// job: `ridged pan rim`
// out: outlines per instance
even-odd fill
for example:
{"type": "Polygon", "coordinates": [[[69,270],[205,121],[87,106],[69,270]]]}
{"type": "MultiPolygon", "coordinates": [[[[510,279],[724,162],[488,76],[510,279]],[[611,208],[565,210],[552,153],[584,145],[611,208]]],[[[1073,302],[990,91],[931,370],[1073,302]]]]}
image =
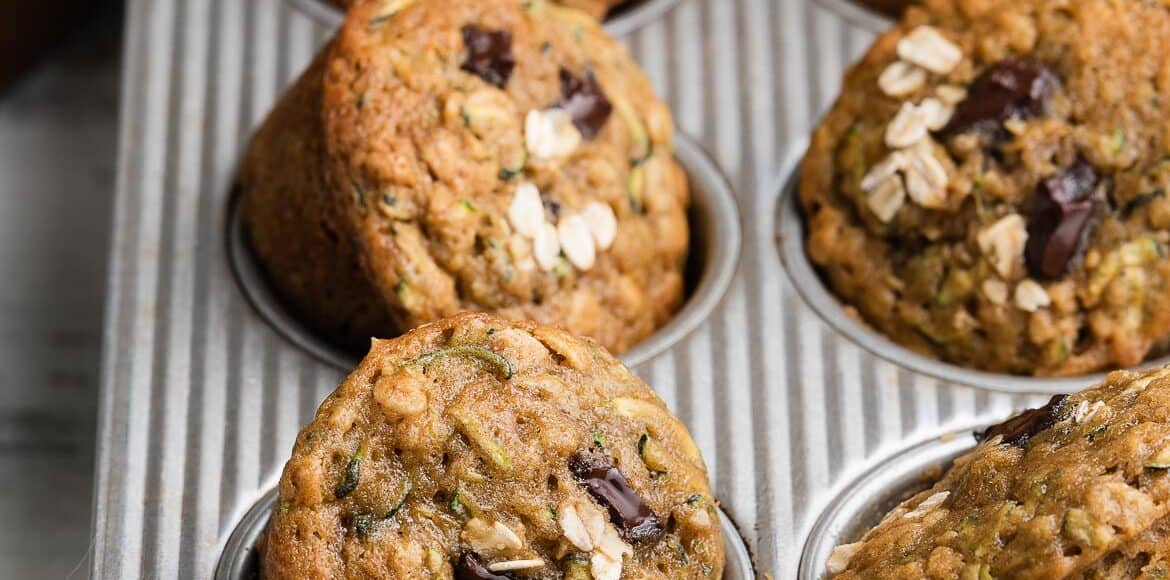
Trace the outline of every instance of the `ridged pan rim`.
{"type": "MultiPolygon", "coordinates": [[[[795,145],[789,158],[782,164],[784,178],[777,200],[775,236],[783,268],[789,280],[806,304],[827,324],[846,338],[866,351],[899,367],[949,383],[993,391],[1016,394],[1054,394],[1075,392],[1103,380],[1108,373],[1104,372],[1066,377],[1034,377],[990,372],[962,367],[921,354],[898,344],[847,314],[836,296],[827,286],[807,255],[804,222],[798,199],[800,161],[807,147],[806,140],[795,145]]],[[[1170,354],[1145,361],[1128,370],[1156,368],[1170,364],[1170,354]]]]}
{"type": "MultiPolygon", "coordinates": [[[[225,541],[213,578],[217,580],[259,580],[259,552],[257,545],[267,525],[277,497],[277,489],[269,489],[238,519],[237,524],[225,541]]],[[[718,507],[721,528],[724,538],[726,557],[723,580],[750,580],[754,578],[754,566],[744,540],[732,521],[722,509],[718,507]]]]}
{"type": "MultiPolygon", "coordinates": [[[[689,178],[692,202],[691,215],[692,252],[698,249],[704,254],[697,284],[677,314],[653,334],[619,357],[628,367],[637,367],[666,352],[688,336],[707,320],[726,294],[738,267],[742,246],[742,224],[736,198],[729,181],[708,153],[693,140],[681,134],[675,134],[675,156],[689,178]]],[[[285,307],[270,287],[248,244],[238,208],[238,194],[229,201],[227,252],[236,286],[256,313],[276,332],[294,345],[317,359],[346,372],[357,366],[360,358],[317,334],[285,307]]]]}
{"type": "MultiPolygon", "coordinates": [[[[620,9],[616,15],[605,19],[604,27],[609,34],[620,37],[627,35],[657,20],[683,0],[635,0],[630,7],[620,9]]],[[[327,0],[286,0],[294,7],[318,23],[331,29],[339,28],[345,13],[327,0]]]]}
{"type": "Polygon", "coordinates": [[[930,487],[937,479],[926,476],[935,468],[940,478],[956,458],[973,449],[976,445],[971,433],[986,425],[978,424],[964,429],[952,430],[905,448],[880,461],[847,484],[831,501],[814,524],[803,549],[797,576],[798,580],[820,580],[829,578],[827,564],[832,550],[840,544],[854,542],[881,520],[889,510],[912,495],[930,487]]]}
{"type": "MultiPolygon", "coordinates": [[[[882,33],[886,31],[895,23],[895,19],[885,14],[864,5],[854,0],[813,0],[818,4],[834,13],[849,22],[859,27],[874,33],[882,33]]],[[[292,0],[296,2],[305,0],[292,0]]]]}

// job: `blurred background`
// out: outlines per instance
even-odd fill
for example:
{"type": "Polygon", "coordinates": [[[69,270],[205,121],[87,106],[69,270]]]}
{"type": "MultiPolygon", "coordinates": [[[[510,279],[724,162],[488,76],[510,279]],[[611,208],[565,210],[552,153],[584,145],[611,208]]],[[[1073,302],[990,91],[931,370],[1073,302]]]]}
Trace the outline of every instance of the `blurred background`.
{"type": "Polygon", "coordinates": [[[0,565],[3,578],[84,578],[88,573],[96,407],[99,375],[107,248],[115,173],[122,14],[120,1],[63,0],[55,2],[0,1],[0,565]]]}

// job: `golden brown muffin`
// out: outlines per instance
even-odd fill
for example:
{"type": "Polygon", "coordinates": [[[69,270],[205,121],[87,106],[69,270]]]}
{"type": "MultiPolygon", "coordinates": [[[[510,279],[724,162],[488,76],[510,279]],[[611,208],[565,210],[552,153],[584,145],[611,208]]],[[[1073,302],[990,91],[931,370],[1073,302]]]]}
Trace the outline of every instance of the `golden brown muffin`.
{"type": "Polygon", "coordinates": [[[281,298],[318,330],[354,346],[463,311],[488,311],[514,318],[559,324],[575,333],[590,336],[615,352],[622,353],[670,319],[683,298],[683,270],[689,243],[687,178],[673,157],[671,115],[622,46],[582,13],[537,0],[386,0],[361,3],[350,11],[337,36],[273,110],[248,147],[241,172],[243,218],[257,257],[281,298]]]}
{"type": "MultiPolygon", "coordinates": [[[[629,0],[554,0],[556,3],[583,11],[598,19],[604,17],[606,13],[629,0]]],[[[357,3],[368,0],[330,0],[336,5],[343,9],[347,9],[357,3]]]]}
{"type": "Polygon", "coordinates": [[[1133,365],[1165,347],[1170,330],[1170,197],[1170,121],[1164,103],[1170,102],[1170,9],[1160,0],[929,0],[923,8],[911,8],[899,26],[880,38],[846,77],[842,95],[816,131],[802,169],[800,196],[808,228],[808,252],[837,294],[867,322],[902,345],[960,365],[1015,374],[1070,375],[1133,365]]]}
{"type": "Polygon", "coordinates": [[[721,578],[724,563],[723,540],[703,461],[685,427],[645,385],[599,345],[557,329],[480,314],[465,314],[416,329],[396,340],[376,341],[365,360],[320,407],[314,420],[302,430],[280,480],[278,505],[263,545],[264,578],[458,578],[509,579],[721,578]]]}
{"type": "Polygon", "coordinates": [[[937,484],[902,504],[857,543],[837,547],[829,564],[835,579],[1065,579],[1161,579],[1170,573],[1170,410],[1170,367],[1146,373],[1115,372],[1100,385],[1069,397],[1057,396],[1046,407],[1026,412],[982,433],[983,443],[959,460],[937,484]]]}

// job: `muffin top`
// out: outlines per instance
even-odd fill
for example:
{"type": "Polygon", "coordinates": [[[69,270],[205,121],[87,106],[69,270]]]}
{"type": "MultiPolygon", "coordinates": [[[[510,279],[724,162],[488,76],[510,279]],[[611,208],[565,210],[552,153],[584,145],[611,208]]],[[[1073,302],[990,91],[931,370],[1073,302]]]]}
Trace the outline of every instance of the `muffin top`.
{"type": "MultiPolygon", "coordinates": [[[[583,11],[596,18],[601,18],[610,10],[622,4],[627,2],[627,0],[552,0],[556,3],[583,11]]],[[[368,0],[330,0],[335,4],[343,8],[348,8],[358,3],[368,0]]]]}
{"type": "Polygon", "coordinates": [[[313,421],[302,430],[280,480],[278,504],[264,544],[263,569],[265,578],[595,578],[720,578],[725,558],[718,516],[702,458],[684,426],[645,385],[596,343],[556,329],[479,314],[466,314],[421,327],[395,340],[375,341],[368,356],[322,405],[313,421]]]}
{"type": "Polygon", "coordinates": [[[1043,375],[1070,375],[1134,364],[1165,347],[1170,329],[1170,260],[1166,256],[1170,224],[1170,128],[1164,108],[1170,97],[1170,7],[1158,0],[930,0],[909,10],[899,25],[880,38],[845,78],[842,95],[817,129],[801,171],[800,199],[806,216],[808,251],[838,295],[870,324],[905,346],[955,363],[991,371],[1043,375]]]}
{"type": "Polygon", "coordinates": [[[323,94],[326,170],[345,206],[343,218],[361,250],[362,268],[403,329],[471,309],[561,325],[575,333],[590,336],[615,352],[623,352],[669,319],[681,304],[689,232],[686,214],[689,198],[686,176],[673,157],[671,115],[625,50],[583,13],[538,0],[389,0],[360,3],[350,11],[329,52],[323,94]]]}
{"type": "Polygon", "coordinates": [[[1017,416],[980,434],[983,441],[974,450],[960,458],[938,483],[897,507],[857,543],[837,547],[828,565],[837,579],[872,578],[1078,578],[1155,579],[1170,573],[1170,391],[1170,367],[1146,373],[1114,372],[1102,383],[1079,394],[1055,397],[1047,406],[1017,416]]]}

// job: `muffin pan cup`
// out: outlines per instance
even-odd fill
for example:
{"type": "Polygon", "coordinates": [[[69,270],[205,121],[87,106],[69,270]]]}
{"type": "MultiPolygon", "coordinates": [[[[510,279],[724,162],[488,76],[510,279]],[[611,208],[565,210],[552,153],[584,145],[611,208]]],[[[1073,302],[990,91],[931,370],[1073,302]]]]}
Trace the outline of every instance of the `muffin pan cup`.
{"type": "MultiPolygon", "coordinates": [[[[636,367],[663,353],[695,330],[720,302],[730,283],[737,267],[742,243],[741,223],[734,195],[726,178],[702,148],[690,138],[676,133],[675,155],[687,174],[691,188],[692,204],[688,215],[692,234],[690,255],[687,267],[688,288],[682,308],[669,322],[619,358],[629,367],[636,367]]],[[[288,310],[271,289],[250,249],[239,213],[237,196],[233,196],[228,221],[227,246],[233,273],[241,291],[259,315],[282,336],[311,355],[346,372],[357,366],[361,356],[341,348],[313,331],[288,310]]]]}
{"type": "MultiPolygon", "coordinates": [[[[260,563],[259,543],[268,524],[277,496],[277,491],[273,489],[263,495],[239,520],[238,524],[226,541],[214,575],[214,580],[258,580],[260,563]]],[[[727,557],[722,580],[751,580],[754,576],[751,559],[743,540],[730,518],[720,508],[719,513],[727,557]]]]}
{"type": "MultiPolygon", "coordinates": [[[[833,12],[854,25],[874,33],[882,33],[889,29],[895,22],[894,17],[874,6],[872,1],[868,2],[863,0],[813,0],[818,4],[833,12]]],[[[304,0],[291,0],[297,3],[304,0]]],[[[889,4],[893,0],[888,0],[889,4]]]]}
{"type": "Polygon", "coordinates": [[[959,456],[973,449],[977,445],[971,433],[984,426],[978,425],[970,428],[949,432],[908,447],[874,466],[851,482],[834,497],[814,525],[802,553],[797,580],[820,580],[829,578],[827,563],[834,547],[858,541],[869,530],[881,522],[884,516],[903,501],[934,485],[959,456]]]}
{"type": "MultiPolygon", "coordinates": [[[[848,314],[809,258],[806,249],[803,217],[798,198],[799,174],[799,158],[789,160],[786,180],[778,198],[776,235],[780,256],[791,283],[808,305],[830,326],[851,341],[872,354],[912,371],[954,384],[1010,393],[1027,394],[1050,394],[1075,392],[1100,381],[1108,373],[1099,373],[1069,377],[1034,377],[988,372],[958,366],[921,354],[896,343],[879,332],[848,314]]],[[[1147,369],[1170,364],[1170,355],[1145,361],[1134,369],[1147,369]]]]}
{"type": "MultiPolygon", "coordinates": [[[[614,9],[604,22],[604,27],[612,36],[625,36],[660,18],[682,0],[631,0],[614,9]]],[[[317,22],[332,29],[340,26],[344,16],[344,12],[329,0],[286,0],[293,6],[317,22]]]]}

